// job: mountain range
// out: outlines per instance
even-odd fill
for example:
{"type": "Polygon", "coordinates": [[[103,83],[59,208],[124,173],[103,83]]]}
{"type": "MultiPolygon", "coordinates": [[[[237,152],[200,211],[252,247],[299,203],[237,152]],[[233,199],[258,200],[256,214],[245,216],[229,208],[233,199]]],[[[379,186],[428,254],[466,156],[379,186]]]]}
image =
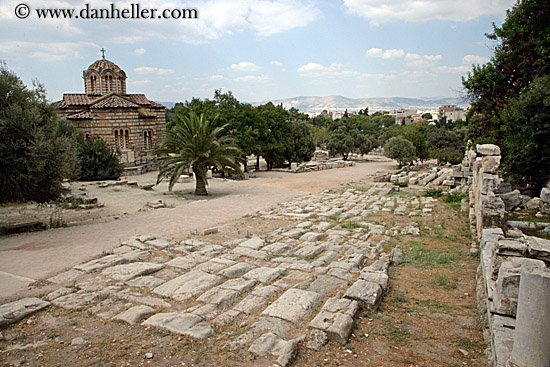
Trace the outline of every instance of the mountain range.
{"type": "MultiPolygon", "coordinates": [[[[439,97],[431,98],[382,97],[368,98],[350,98],[342,96],[300,96],[291,98],[271,100],[273,104],[277,105],[282,103],[285,108],[289,109],[293,107],[305,113],[310,112],[314,112],[318,113],[324,110],[335,112],[343,112],[347,109],[350,113],[368,107],[370,113],[381,110],[408,109],[430,110],[435,109],[442,105],[455,105],[463,107],[467,107],[470,103],[462,98],[439,97]]],[[[173,102],[159,102],[168,108],[172,108],[176,104],[173,102]]],[[[251,102],[252,106],[262,105],[271,101],[263,101],[261,102],[251,102]]]]}

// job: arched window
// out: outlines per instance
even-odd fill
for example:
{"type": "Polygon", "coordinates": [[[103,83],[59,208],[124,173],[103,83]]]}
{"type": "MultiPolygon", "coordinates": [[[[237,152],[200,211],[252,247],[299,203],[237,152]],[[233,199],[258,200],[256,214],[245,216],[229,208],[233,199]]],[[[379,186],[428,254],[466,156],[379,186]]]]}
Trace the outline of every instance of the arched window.
{"type": "Polygon", "coordinates": [[[104,77],[105,85],[105,90],[106,92],[110,92],[113,91],[113,78],[111,75],[107,75],[104,77]]]}
{"type": "Polygon", "coordinates": [[[90,87],[91,93],[89,94],[94,94],[96,91],[97,76],[93,75],[90,77],[90,87]]]}
{"type": "Polygon", "coordinates": [[[145,130],[143,133],[144,144],[144,148],[147,150],[149,150],[153,148],[152,139],[152,131],[150,130],[145,130]]]}
{"type": "Polygon", "coordinates": [[[115,146],[119,149],[122,150],[128,149],[129,145],[129,130],[127,129],[118,129],[114,131],[115,142],[115,146]]]}

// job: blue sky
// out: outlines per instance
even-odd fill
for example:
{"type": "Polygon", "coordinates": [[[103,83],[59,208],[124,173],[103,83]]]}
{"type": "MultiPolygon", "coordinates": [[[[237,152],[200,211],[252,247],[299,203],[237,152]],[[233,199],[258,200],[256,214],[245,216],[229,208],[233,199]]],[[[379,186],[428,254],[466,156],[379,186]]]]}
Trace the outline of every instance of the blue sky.
{"type": "MultiPolygon", "coordinates": [[[[198,9],[199,19],[100,20],[96,19],[37,19],[36,8],[73,8],[77,11],[84,7],[85,1],[63,0],[33,0],[25,1],[32,11],[27,19],[17,19],[15,9],[21,0],[0,0],[0,58],[30,86],[35,79],[44,84],[51,100],[59,100],[65,92],[80,93],[84,91],[82,72],[92,63],[101,57],[100,48],[106,48],[106,58],[116,63],[128,74],[128,93],[144,93],[151,99],[159,101],[185,101],[193,97],[212,98],[215,89],[230,90],[241,101],[253,102],[307,95],[323,96],[340,95],[353,98],[372,97],[454,97],[460,94],[462,76],[467,74],[473,64],[488,62],[493,45],[483,34],[492,31],[492,22],[500,25],[514,0],[424,0],[420,1],[390,0],[151,0],[139,4],[144,8],[169,9],[198,9]]],[[[116,1],[88,0],[91,8],[108,8],[112,2],[121,10],[138,1],[116,1]]]]}

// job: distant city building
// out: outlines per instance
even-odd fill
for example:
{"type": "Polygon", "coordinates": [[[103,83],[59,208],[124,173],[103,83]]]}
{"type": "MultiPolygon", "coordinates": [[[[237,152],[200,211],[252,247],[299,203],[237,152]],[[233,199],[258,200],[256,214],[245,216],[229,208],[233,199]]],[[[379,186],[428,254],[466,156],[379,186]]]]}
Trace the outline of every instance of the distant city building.
{"type": "Polygon", "coordinates": [[[439,109],[439,117],[440,119],[444,117],[446,117],[446,121],[451,121],[466,120],[467,111],[462,108],[458,107],[455,105],[442,105],[439,109]]]}

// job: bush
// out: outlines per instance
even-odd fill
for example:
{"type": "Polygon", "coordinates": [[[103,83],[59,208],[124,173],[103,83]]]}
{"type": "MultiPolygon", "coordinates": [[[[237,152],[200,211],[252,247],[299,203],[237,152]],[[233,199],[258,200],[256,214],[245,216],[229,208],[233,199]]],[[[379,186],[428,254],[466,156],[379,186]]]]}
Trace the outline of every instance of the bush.
{"type": "Polygon", "coordinates": [[[118,179],[123,171],[123,167],[119,161],[119,154],[101,138],[97,136],[89,138],[84,138],[80,135],[78,150],[78,157],[80,161],[80,174],[78,179],[86,181],[113,179],[118,179]]]}
{"type": "Polygon", "coordinates": [[[427,197],[439,198],[440,197],[443,195],[443,191],[444,190],[440,189],[431,188],[426,190],[424,195],[427,197]]]}
{"type": "Polygon", "coordinates": [[[0,203],[15,201],[29,201],[44,202],[55,199],[63,192],[62,182],[64,178],[70,178],[74,173],[77,166],[74,140],[62,134],[57,136],[59,122],[53,105],[48,104],[44,87],[38,83],[33,90],[28,90],[16,74],[6,69],[5,64],[0,64],[0,165],[1,169],[0,182],[0,203]]]}

